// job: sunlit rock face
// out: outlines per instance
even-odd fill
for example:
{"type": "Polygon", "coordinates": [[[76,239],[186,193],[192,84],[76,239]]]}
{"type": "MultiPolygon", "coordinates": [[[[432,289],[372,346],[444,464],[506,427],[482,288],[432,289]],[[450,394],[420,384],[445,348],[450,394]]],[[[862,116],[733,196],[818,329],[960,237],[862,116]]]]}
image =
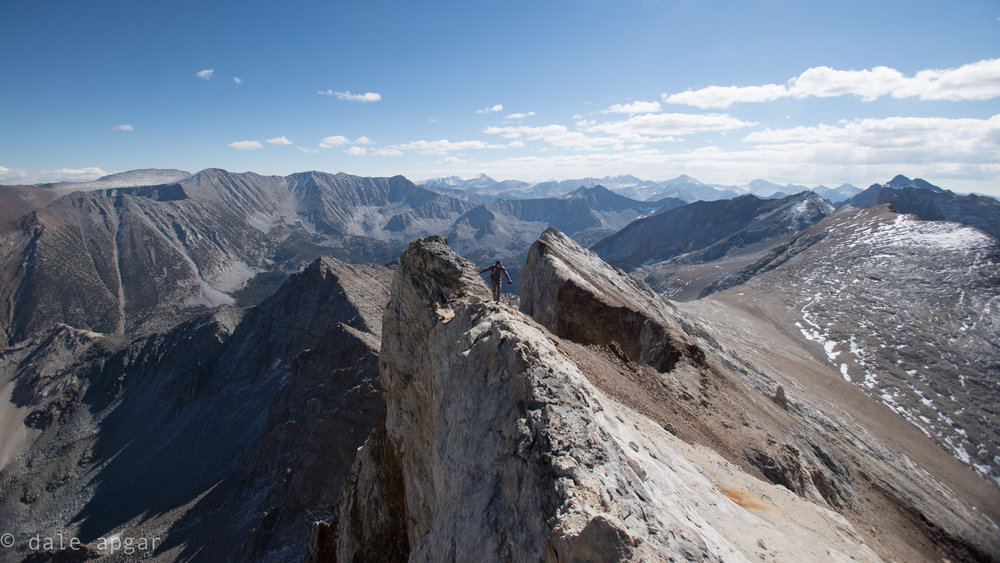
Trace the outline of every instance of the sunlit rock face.
{"type": "Polygon", "coordinates": [[[735,556],[758,557],[772,550],[800,558],[826,557],[833,553],[868,561],[878,559],[845,519],[824,507],[758,479],[704,447],[686,443],[649,418],[622,405],[591,384],[584,371],[615,371],[613,354],[578,357],[572,352],[588,349],[559,338],[522,313],[490,302],[486,285],[476,277],[476,267],[450,251],[442,237],[415,241],[400,259],[384,321],[380,371],[386,406],[384,426],[376,429],[360,452],[341,496],[334,521],[315,527],[310,556],[314,560],[380,556],[398,560],[570,560],[675,559],[728,560],[735,556]]]}

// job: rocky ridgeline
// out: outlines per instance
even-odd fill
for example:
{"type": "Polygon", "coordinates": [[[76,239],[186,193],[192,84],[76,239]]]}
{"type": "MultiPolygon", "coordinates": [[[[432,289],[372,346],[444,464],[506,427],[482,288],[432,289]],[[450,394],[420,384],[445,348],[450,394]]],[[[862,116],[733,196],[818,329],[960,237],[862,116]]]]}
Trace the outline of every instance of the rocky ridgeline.
{"type": "MultiPolygon", "coordinates": [[[[795,559],[923,560],[988,558],[1000,554],[1000,544],[988,519],[899,452],[893,453],[863,429],[819,410],[823,399],[787,394],[762,372],[711,337],[711,332],[552,228],[533,245],[524,272],[521,312],[492,303],[475,267],[450,250],[441,236],[414,241],[399,262],[384,323],[379,373],[387,409],[357,457],[342,490],[333,519],[315,525],[307,560],[545,560],[549,561],[795,559]]],[[[996,497],[979,500],[995,515],[996,497]]]]}
{"type": "MultiPolygon", "coordinates": [[[[309,560],[672,560],[729,560],[735,557],[818,560],[840,557],[873,560],[879,559],[846,519],[827,508],[755,478],[705,447],[683,441],[652,420],[618,403],[589,382],[586,371],[613,370],[614,354],[575,356],[585,349],[557,337],[523,313],[493,303],[474,266],[451,251],[442,237],[415,240],[400,260],[384,322],[379,369],[387,411],[358,455],[343,489],[333,521],[315,526],[309,560]]],[[[644,357],[666,372],[705,363],[695,348],[665,326],[648,327],[650,348],[644,357]],[[679,357],[664,363],[662,350],[680,348],[679,357]]],[[[534,247],[529,263],[533,284],[559,275],[542,269],[555,263],[544,249],[555,243],[589,260],[598,260],[551,230],[534,247]]],[[[635,329],[612,318],[595,318],[590,321],[611,331],[635,329]]],[[[619,274],[611,274],[624,293],[642,293],[619,274]]],[[[664,306],[646,293],[649,304],[664,306]]],[[[620,342],[633,335],[618,333],[620,342]]]]}

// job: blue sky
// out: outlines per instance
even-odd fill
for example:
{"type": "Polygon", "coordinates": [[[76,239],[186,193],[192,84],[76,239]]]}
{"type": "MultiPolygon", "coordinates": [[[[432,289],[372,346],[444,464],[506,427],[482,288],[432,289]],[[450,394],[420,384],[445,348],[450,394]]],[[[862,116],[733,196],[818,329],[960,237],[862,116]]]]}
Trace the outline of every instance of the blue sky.
{"type": "Polygon", "coordinates": [[[536,181],[631,173],[644,179],[663,180],[686,174],[708,183],[744,184],[756,178],[813,186],[883,182],[900,173],[958,191],[1000,195],[1000,3],[995,0],[826,1],[608,0],[311,2],[246,0],[240,2],[3,0],[0,13],[0,184],[86,178],[138,168],[224,169],[272,174],[317,170],[375,176],[402,174],[414,180],[453,175],[536,181]]]}

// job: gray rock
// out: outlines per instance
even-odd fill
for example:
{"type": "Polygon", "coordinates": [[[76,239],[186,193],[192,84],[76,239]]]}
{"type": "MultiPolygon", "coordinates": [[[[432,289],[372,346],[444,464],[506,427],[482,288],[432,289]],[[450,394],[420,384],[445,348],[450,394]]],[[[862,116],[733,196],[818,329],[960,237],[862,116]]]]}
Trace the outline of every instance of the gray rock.
{"type": "Polygon", "coordinates": [[[373,558],[424,560],[513,560],[581,561],[697,559],[711,561],[756,556],[759,537],[794,557],[813,558],[833,552],[865,560],[878,560],[840,516],[733,469],[709,450],[684,443],[645,417],[616,403],[589,383],[577,360],[566,355],[565,343],[517,311],[490,302],[487,288],[475,275],[475,266],[450,251],[441,237],[414,241],[400,260],[384,322],[380,369],[386,405],[384,428],[377,428],[361,451],[342,492],[334,521],[314,527],[310,560],[373,558]],[[722,491],[728,488],[767,504],[768,511],[748,511],[722,491]],[[405,526],[406,542],[398,535],[405,526]]]}

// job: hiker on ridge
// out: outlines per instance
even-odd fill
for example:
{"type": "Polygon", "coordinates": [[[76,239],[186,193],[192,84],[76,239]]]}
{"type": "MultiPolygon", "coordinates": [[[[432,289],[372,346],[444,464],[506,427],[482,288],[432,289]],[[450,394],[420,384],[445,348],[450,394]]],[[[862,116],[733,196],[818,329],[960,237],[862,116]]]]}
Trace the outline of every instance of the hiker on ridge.
{"type": "Polygon", "coordinates": [[[494,266],[485,269],[479,272],[480,276],[487,271],[491,271],[491,277],[493,297],[496,302],[499,302],[500,298],[502,276],[507,276],[508,284],[512,284],[512,280],[506,270],[503,266],[500,260],[497,260],[494,266]]]}

